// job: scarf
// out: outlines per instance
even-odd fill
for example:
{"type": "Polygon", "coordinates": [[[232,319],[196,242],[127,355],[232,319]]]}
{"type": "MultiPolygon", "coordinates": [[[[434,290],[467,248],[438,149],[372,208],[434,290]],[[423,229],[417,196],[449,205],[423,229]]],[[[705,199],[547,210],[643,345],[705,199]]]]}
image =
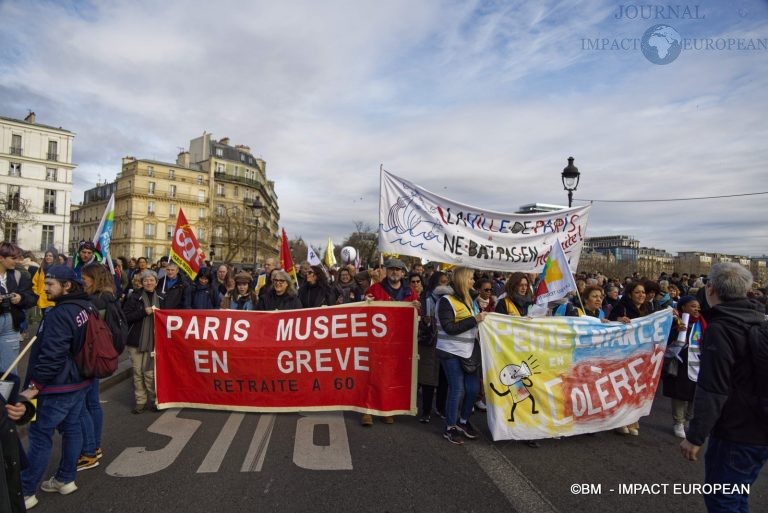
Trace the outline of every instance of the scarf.
{"type": "MultiPolygon", "coordinates": [[[[142,319],[142,323],[138,351],[144,353],[151,353],[154,349],[155,345],[154,334],[154,315],[147,315],[142,319]]],[[[159,307],[159,295],[155,292],[149,293],[143,290],[141,291],[142,297],[141,299],[145,309],[152,306],[159,307]]],[[[145,362],[145,370],[148,362],[145,362]]]]}

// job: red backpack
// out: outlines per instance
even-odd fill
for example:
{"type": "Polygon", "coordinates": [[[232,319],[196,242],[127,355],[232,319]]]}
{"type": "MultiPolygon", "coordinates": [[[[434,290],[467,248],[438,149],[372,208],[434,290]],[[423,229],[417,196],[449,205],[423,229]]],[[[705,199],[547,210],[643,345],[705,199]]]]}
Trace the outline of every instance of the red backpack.
{"type": "Polygon", "coordinates": [[[105,378],[110,376],[116,371],[118,364],[118,353],[114,346],[112,332],[106,321],[100,318],[98,312],[91,303],[83,301],[74,301],[88,312],[88,320],[86,324],[86,333],[82,348],[73,359],[81,375],[85,378],[105,378]]]}

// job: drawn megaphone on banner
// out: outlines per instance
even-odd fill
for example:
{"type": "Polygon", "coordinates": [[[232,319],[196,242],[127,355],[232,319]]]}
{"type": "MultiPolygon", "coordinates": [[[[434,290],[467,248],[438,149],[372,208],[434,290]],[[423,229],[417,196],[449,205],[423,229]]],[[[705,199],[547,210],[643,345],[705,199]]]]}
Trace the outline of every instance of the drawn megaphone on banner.
{"type": "Polygon", "coordinates": [[[522,362],[513,373],[513,379],[521,379],[529,377],[533,374],[532,373],[527,363],[528,362],[522,362]]]}

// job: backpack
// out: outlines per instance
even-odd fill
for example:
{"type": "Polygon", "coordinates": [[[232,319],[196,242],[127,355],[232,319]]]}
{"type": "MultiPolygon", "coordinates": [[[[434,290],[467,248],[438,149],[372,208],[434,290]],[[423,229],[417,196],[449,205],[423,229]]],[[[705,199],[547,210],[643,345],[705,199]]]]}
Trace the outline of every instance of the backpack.
{"type": "Polygon", "coordinates": [[[73,358],[80,373],[84,378],[105,378],[110,376],[116,371],[118,363],[118,353],[114,347],[112,332],[106,321],[100,318],[98,312],[90,302],[76,301],[74,303],[85,309],[88,315],[85,338],[81,349],[73,358]]]}
{"type": "Polygon", "coordinates": [[[758,402],[757,412],[759,417],[768,423],[768,379],[765,379],[768,374],[768,320],[759,324],[753,325],[749,328],[748,341],[748,347],[753,365],[753,391],[757,398],[758,402]]]}
{"type": "Polygon", "coordinates": [[[129,331],[129,325],[118,299],[116,298],[107,302],[105,312],[105,320],[112,334],[112,341],[114,348],[118,355],[124,351],[127,342],[129,331]]]}

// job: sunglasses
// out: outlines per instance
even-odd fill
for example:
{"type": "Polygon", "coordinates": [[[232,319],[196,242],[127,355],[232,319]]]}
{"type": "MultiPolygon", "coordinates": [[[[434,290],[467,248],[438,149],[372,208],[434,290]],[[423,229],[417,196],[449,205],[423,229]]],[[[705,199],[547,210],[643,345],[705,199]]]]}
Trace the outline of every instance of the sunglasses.
{"type": "Polygon", "coordinates": [[[287,283],[286,280],[278,279],[273,279],[272,282],[276,284],[281,283],[283,284],[287,283]]]}
{"type": "Polygon", "coordinates": [[[421,280],[410,280],[410,283],[421,283],[421,280]]]}

